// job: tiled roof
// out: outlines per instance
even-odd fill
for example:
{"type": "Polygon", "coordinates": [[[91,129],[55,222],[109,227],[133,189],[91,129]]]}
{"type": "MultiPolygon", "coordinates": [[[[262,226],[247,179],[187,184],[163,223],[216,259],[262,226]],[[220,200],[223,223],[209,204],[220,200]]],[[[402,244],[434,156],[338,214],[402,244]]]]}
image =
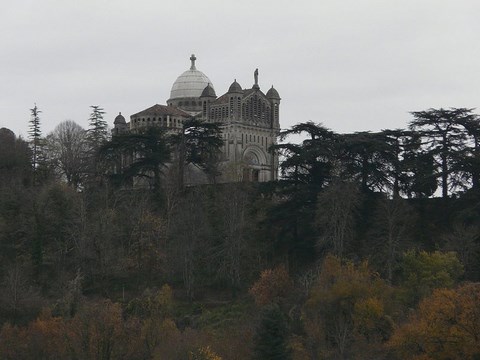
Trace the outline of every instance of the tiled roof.
{"type": "Polygon", "coordinates": [[[229,98],[228,94],[224,94],[215,100],[212,104],[212,105],[223,104],[228,103],[229,99],[229,98]]]}
{"type": "Polygon", "coordinates": [[[243,97],[246,97],[255,91],[254,89],[244,89],[243,95],[245,96],[243,97]]]}
{"type": "MultiPolygon", "coordinates": [[[[265,94],[260,90],[252,89],[243,89],[243,93],[241,95],[242,98],[245,98],[256,92],[262,97],[266,98],[265,94]]],[[[216,99],[212,104],[213,105],[220,105],[228,103],[230,94],[226,93],[216,99]]]]}
{"type": "Polygon", "coordinates": [[[156,104],[156,105],[132,115],[131,117],[154,116],[172,115],[177,116],[190,117],[191,115],[175,107],[156,104]]]}

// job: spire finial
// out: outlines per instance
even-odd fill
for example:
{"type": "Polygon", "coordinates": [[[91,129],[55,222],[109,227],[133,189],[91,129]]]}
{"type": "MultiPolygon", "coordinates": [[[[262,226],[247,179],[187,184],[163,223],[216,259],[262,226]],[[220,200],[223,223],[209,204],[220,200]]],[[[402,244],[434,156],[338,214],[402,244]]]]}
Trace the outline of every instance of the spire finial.
{"type": "Polygon", "coordinates": [[[189,69],[193,70],[196,70],[195,63],[196,58],[194,54],[192,54],[190,58],[191,62],[191,68],[189,69]]]}

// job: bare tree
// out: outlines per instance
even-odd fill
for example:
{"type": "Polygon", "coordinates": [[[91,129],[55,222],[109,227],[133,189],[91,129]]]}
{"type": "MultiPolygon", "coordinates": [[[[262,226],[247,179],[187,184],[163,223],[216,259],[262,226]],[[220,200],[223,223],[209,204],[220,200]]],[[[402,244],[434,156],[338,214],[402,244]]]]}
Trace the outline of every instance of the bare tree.
{"type": "Polygon", "coordinates": [[[355,218],[360,202],[360,193],[358,188],[355,184],[349,183],[339,183],[341,182],[332,185],[319,195],[317,202],[317,222],[321,235],[317,244],[320,248],[331,249],[336,256],[343,257],[347,244],[354,238],[355,222],[355,218]]]}
{"type": "Polygon", "coordinates": [[[374,259],[382,266],[385,272],[386,279],[391,283],[394,271],[403,253],[407,248],[410,242],[412,229],[415,218],[414,211],[403,199],[399,198],[391,199],[383,198],[378,202],[372,227],[369,236],[368,242],[370,242],[374,250],[373,255],[374,259]]]}
{"type": "Polygon", "coordinates": [[[58,125],[47,137],[48,158],[53,165],[57,174],[64,178],[69,185],[76,189],[81,187],[85,174],[85,164],[87,149],[87,142],[86,131],[78,124],[70,120],[66,120],[58,125]]]}
{"type": "Polygon", "coordinates": [[[250,250],[248,242],[247,229],[248,218],[247,220],[248,190],[240,184],[229,184],[221,190],[220,195],[219,203],[223,226],[222,239],[216,249],[215,253],[220,265],[218,269],[218,273],[225,277],[229,283],[232,289],[233,296],[235,296],[240,287],[242,279],[246,268],[244,262],[247,257],[247,252],[250,250]]]}
{"type": "Polygon", "coordinates": [[[37,291],[28,283],[25,269],[18,263],[13,263],[7,270],[4,276],[2,286],[0,290],[1,295],[0,300],[3,308],[8,310],[11,315],[13,323],[16,323],[20,317],[26,315],[39,309],[41,300],[37,291]]]}
{"type": "Polygon", "coordinates": [[[204,270],[207,264],[207,259],[210,235],[209,232],[210,228],[208,223],[205,196],[201,188],[189,190],[179,201],[174,213],[170,229],[168,249],[173,256],[170,259],[174,268],[181,273],[187,297],[191,300],[194,298],[194,291],[197,285],[200,270],[204,270]]]}
{"type": "Polygon", "coordinates": [[[442,237],[445,242],[445,246],[447,250],[455,251],[464,267],[467,276],[471,275],[479,264],[478,257],[480,250],[480,229],[478,225],[469,225],[463,222],[458,222],[453,225],[452,231],[442,236],[442,237]]]}

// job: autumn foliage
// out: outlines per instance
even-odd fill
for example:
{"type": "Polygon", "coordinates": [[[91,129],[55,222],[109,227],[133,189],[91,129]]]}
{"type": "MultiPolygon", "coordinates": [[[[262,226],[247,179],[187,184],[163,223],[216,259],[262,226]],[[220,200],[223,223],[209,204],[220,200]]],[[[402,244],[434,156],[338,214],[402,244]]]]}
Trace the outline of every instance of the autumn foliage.
{"type": "MultiPolygon", "coordinates": [[[[283,134],[309,133],[304,143],[273,146],[282,156],[282,178],[276,182],[180,186],[182,159],[174,166],[163,167],[166,154],[163,133],[132,140],[132,151],[145,144],[154,158],[136,169],[153,166],[156,171],[148,187],[148,170],[144,181],[134,175],[100,177],[102,165],[90,152],[80,159],[68,159],[78,173],[71,176],[60,169],[54,152],[44,178],[33,174],[29,144],[6,129],[0,129],[0,360],[32,359],[227,360],[263,359],[388,360],[479,359],[480,204],[480,121],[475,115],[473,121],[458,123],[467,142],[453,136],[455,154],[463,158],[462,162],[452,163],[438,152],[438,131],[417,123],[415,131],[394,130],[377,133],[338,134],[313,123],[300,124],[283,134]],[[443,199],[428,199],[440,185],[449,192],[443,199]]],[[[55,133],[48,141],[52,152],[55,133]]]]}
{"type": "Polygon", "coordinates": [[[451,289],[436,289],[432,295],[422,300],[418,309],[408,322],[396,330],[388,344],[401,359],[424,360],[472,360],[480,358],[480,283],[470,283],[462,286],[455,290],[451,289]]]}
{"type": "Polygon", "coordinates": [[[222,360],[222,358],[216,354],[211,350],[209,346],[208,346],[200,348],[196,351],[190,353],[190,357],[189,360],[222,360]]]}
{"type": "Polygon", "coordinates": [[[393,326],[392,321],[386,309],[391,289],[375,272],[371,270],[367,262],[356,265],[351,262],[344,262],[336,256],[327,256],[323,263],[319,277],[313,287],[304,307],[305,331],[306,329],[311,355],[317,357],[347,358],[352,356],[352,351],[363,351],[361,347],[366,344],[375,351],[381,343],[388,338],[393,326]],[[352,343],[359,347],[353,347],[352,343]]]}
{"type": "Polygon", "coordinates": [[[280,266],[273,269],[269,269],[262,271],[259,280],[256,281],[249,291],[254,298],[256,304],[262,306],[274,302],[276,302],[289,296],[293,288],[293,283],[289,276],[288,272],[284,266],[280,266]]]}

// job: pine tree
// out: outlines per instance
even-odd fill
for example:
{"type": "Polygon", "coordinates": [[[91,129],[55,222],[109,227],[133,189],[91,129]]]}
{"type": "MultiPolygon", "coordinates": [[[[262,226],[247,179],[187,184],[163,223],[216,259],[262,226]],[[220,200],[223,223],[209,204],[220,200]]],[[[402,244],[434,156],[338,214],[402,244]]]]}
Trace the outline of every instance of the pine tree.
{"type": "Polygon", "coordinates": [[[287,324],[284,314],[281,311],[277,304],[274,305],[266,306],[262,312],[260,324],[256,331],[254,339],[255,345],[254,349],[255,353],[255,359],[260,360],[286,360],[291,359],[290,351],[287,346],[288,337],[287,324]]]}
{"type": "Polygon", "coordinates": [[[106,122],[103,117],[105,113],[103,108],[97,105],[89,106],[92,110],[89,120],[89,127],[87,131],[88,155],[87,157],[88,161],[86,167],[88,175],[87,176],[87,181],[91,187],[95,182],[97,185],[101,183],[101,176],[106,170],[105,165],[100,160],[98,155],[100,149],[108,140],[108,127],[106,122]]]}
{"type": "Polygon", "coordinates": [[[89,123],[88,135],[91,147],[96,150],[105,142],[108,140],[107,122],[104,120],[103,116],[105,113],[104,109],[97,105],[90,106],[92,113],[90,114],[89,123]]]}
{"type": "Polygon", "coordinates": [[[36,104],[35,104],[34,108],[30,109],[31,116],[31,120],[29,122],[29,136],[31,144],[32,152],[32,158],[33,178],[34,186],[37,181],[37,175],[36,175],[40,157],[41,149],[41,138],[40,119],[39,115],[41,112],[38,108],[36,104]]]}

